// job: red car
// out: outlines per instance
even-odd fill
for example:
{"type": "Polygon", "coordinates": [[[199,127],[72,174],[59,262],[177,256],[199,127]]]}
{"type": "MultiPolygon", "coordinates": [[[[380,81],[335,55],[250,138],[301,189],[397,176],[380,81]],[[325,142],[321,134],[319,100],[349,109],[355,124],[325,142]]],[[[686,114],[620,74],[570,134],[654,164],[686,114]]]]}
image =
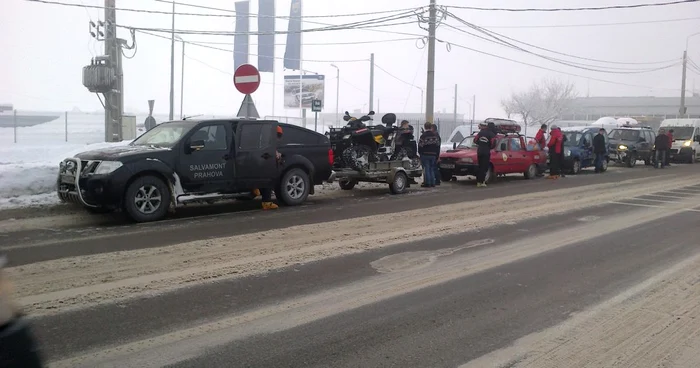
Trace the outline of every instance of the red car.
{"type": "MultiPolygon", "coordinates": [[[[485,181],[490,182],[497,176],[516,173],[523,173],[526,179],[532,179],[546,170],[547,162],[546,152],[540,151],[536,144],[529,144],[524,136],[519,133],[520,127],[514,122],[510,124],[504,124],[498,125],[498,131],[495,148],[491,150],[490,168],[485,181]]],[[[439,167],[442,180],[448,181],[454,176],[476,176],[478,167],[476,144],[474,142],[475,134],[465,138],[451,150],[441,153],[439,160],[439,167]]]]}

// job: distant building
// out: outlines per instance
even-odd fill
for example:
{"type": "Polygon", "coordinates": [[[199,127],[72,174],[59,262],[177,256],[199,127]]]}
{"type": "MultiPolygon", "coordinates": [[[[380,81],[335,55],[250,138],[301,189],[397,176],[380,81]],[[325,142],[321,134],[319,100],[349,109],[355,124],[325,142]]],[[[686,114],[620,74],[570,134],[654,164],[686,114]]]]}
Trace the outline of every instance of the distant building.
{"type": "MultiPolygon", "coordinates": [[[[657,126],[665,118],[679,118],[680,97],[581,97],[574,100],[569,112],[561,116],[560,120],[583,121],[594,121],[602,117],[633,117],[641,123],[657,126]]],[[[687,108],[687,113],[685,117],[700,118],[700,96],[695,94],[686,96],[685,104],[687,108]]]]}

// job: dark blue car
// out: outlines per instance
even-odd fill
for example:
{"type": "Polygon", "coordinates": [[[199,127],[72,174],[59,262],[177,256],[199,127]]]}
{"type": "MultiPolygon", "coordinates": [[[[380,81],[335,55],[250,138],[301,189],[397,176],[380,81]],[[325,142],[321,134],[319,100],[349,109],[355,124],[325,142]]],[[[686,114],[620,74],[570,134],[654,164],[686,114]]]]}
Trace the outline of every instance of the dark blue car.
{"type": "MultiPolygon", "coordinates": [[[[584,126],[586,127],[570,127],[562,128],[562,133],[566,136],[567,140],[564,145],[564,160],[562,164],[562,168],[572,174],[576,174],[580,173],[582,169],[595,166],[595,156],[593,152],[593,138],[598,132],[601,127],[584,126]]],[[[603,171],[607,171],[609,158],[607,152],[603,164],[603,171]]],[[[608,138],[606,134],[606,148],[608,145],[608,138]]]]}

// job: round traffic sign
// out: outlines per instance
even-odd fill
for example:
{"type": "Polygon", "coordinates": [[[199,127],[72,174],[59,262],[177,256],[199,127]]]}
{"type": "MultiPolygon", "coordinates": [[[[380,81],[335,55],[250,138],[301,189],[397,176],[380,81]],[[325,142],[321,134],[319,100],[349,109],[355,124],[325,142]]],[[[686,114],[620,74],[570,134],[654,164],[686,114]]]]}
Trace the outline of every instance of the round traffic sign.
{"type": "Polygon", "coordinates": [[[238,91],[244,94],[251,94],[255,92],[258,88],[260,84],[260,74],[258,70],[255,66],[248,64],[242,64],[235,70],[233,80],[234,78],[234,85],[238,91]]]}

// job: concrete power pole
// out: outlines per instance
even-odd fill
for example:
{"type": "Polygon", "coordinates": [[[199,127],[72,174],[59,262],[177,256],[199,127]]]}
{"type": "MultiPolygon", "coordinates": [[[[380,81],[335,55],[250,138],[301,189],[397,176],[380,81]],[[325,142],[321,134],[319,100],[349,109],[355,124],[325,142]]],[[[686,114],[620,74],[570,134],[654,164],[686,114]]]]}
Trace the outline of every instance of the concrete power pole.
{"type": "Polygon", "coordinates": [[[121,47],[117,38],[116,25],[116,0],[105,0],[105,52],[110,64],[116,69],[116,88],[105,94],[105,142],[117,142],[122,140],[122,128],[121,123],[123,112],[123,70],[121,61],[121,47]]]}
{"type": "Polygon", "coordinates": [[[370,78],[369,99],[369,110],[372,111],[373,109],[373,104],[374,90],[373,92],[374,84],[374,53],[372,53],[370,59],[370,78]]]}
{"type": "Polygon", "coordinates": [[[174,79],[175,49],[175,1],[173,0],[172,5],[172,18],[171,41],[171,62],[170,85],[170,97],[169,120],[173,121],[174,116],[174,79]]]}
{"type": "Polygon", "coordinates": [[[685,50],[683,54],[683,62],[682,75],[681,92],[681,96],[679,112],[680,117],[682,117],[687,114],[686,113],[687,107],[686,109],[685,102],[686,78],[687,56],[687,50],[685,50]]]}
{"type": "Polygon", "coordinates": [[[436,35],[436,23],[437,19],[436,12],[436,0],[430,0],[429,19],[429,31],[428,50],[428,54],[426,94],[426,122],[433,122],[434,118],[434,90],[435,68],[435,57],[436,35]]]}

